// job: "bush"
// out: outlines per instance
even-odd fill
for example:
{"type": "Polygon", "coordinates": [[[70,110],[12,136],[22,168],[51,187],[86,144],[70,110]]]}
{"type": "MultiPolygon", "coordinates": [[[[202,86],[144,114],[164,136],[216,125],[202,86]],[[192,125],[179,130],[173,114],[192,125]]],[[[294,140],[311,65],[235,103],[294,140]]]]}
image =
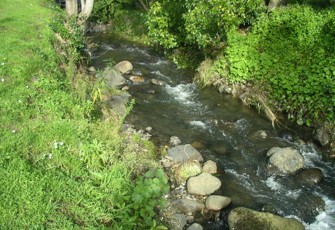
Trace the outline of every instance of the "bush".
{"type": "Polygon", "coordinates": [[[259,13],[265,10],[263,0],[246,1],[242,0],[234,1],[219,0],[209,1],[187,0],[180,1],[170,0],[161,0],[153,3],[150,8],[148,16],[148,21],[149,35],[155,44],[162,46],[167,49],[174,48],[180,46],[195,46],[203,49],[216,45],[216,43],[224,40],[226,36],[227,31],[232,28],[236,28],[242,24],[250,24],[256,17],[259,13]]]}
{"type": "Polygon", "coordinates": [[[335,9],[318,11],[306,6],[300,6],[296,5],[276,10],[267,15],[260,16],[248,35],[235,30],[231,30],[228,35],[228,45],[225,51],[225,57],[215,62],[215,68],[222,76],[226,76],[233,83],[244,82],[248,81],[258,85],[267,95],[277,110],[287,112],[289,118],[294,119],[300,124],[305,123],[309,125],[313,121],[317,122],[325,119],[333,120],[335,106],[335,54],[334,50],[335,44],[335,9]]]}

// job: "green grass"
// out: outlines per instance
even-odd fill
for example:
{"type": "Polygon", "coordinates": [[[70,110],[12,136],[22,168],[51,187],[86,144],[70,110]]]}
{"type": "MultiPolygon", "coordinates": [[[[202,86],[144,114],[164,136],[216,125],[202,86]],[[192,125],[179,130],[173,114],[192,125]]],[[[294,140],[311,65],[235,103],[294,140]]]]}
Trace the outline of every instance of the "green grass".
{"type": "MultiPolygon", "coordinates": [[[[154,165],[155,152],[152,147],[150,151],[143,151],[141,147],[151,145],[140,140],[136,142],[133,138],[126,138],[118,133],[122,120],[111,115],[106,119],[96,115],[98,106],[90,96],[96,83],[77,70],[78,53],[77,52],[78,44],[60,45],[55,36],[55,26],[61,36],[65,30],[62,24],[55,24],[56,21],[63,22],[65,18],[62,12],[53,5],[51,0],[2,0],[0,4],[0,151],[0,229],[102,229],[106,228],[117,229],[134,229],[136,225],[142,221],[141,217],[134,215],[135,211],[131,203],[131,199],[136,173],[140,173],[154,165]]],[[[68,41],[79,41],[69,36],[68,41]]]]}

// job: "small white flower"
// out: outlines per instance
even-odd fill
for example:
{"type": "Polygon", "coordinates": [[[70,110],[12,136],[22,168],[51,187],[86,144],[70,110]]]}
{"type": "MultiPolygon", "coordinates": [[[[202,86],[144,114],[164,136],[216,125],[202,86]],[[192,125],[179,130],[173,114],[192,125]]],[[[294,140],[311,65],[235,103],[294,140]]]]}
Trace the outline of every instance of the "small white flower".
{"type": "Polygon", "coordinates": [[[1,64],[2,66],[6,64],[4,63],[3,61],[1,64]]]}
{"type": "Polygon", "coordinates": [[[58,146],[58,144],[55,140],[54,144],[54,148],[56,148],[57,150],[58,146]]]}
{"type": "Polygon", "coordinates": [[[62,141],[58,143],[60,146],[63,146],[64,143],[62,141]]]}
{"type": "Polygon", "coordinates": [[[3,78],[2,77],[1,82],[4,82],[6,80],[3,78]]]}
{"type": "Polygon", "coordinates": [[[52,154],[50,154],[48,155],[49,159],[52,159],[53,155],[52,157],[52,154]]]}
{"type": "Polygon", "coordinates": [[[23,101],[19,100],[17,101],[20,103],[23,101]]]}
{"type": "Polygon", "coordinates": [[[26,84],[26,88],[29,88],[28,84],[27,86],[26,84]]]}
{"type": "Polygon", "coordinates": [[[13,128],[12,133],[16,133],[16,129],[15,131],[13,128]]]}

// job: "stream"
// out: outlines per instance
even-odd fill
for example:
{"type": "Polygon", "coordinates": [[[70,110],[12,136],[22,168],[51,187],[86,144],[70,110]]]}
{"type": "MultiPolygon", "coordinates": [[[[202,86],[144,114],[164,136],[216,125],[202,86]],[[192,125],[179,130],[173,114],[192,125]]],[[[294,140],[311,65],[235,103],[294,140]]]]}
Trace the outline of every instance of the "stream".
{"type": "Polygon", "coordinates": [[[335,163],[322,157],[318,148],[311,142],[312,136],[311,130],[288,123],[284,123],[291,129],[286,129],[278,127],[273,128],[270,121],[263,115],[252,109],[243,106],[239,100],[228,95],[222,94],[212,88],[201,89],[191,80],[194,76],[194,71],[177,68],[174,64],[149,48],[120,40],[104,34],[93,37],[98,46],[92,53],[92,63],[98,69],[103,69],[112,59],[116,63],[125,60],[130,61],[134,67],[133,74],[145,77],[145,82],[140,84],[129,84],[129,91],[136,103],[126,121],[139,129],[151,128],[152,140],[158,145],[167,145],[171,136],[178,136],[183,144],[192,143],[197,145],[205,160],[212,160],[218,163],[222,186],[216,194],[231,197],[233,202],[228,209],[221,212],[221,221],[203,219],[201,223],[205,229],[228,229],[225,219],[232,208],[242,206],[258,210],[273,210],[281,216],[293,217],[301,221],[307,229],[335,229],[335,163]],[[305,159],[305,168],[321,168],[324,178],[319,184],[311,186],[304,186],[294,174],[286,177],[269,175],[266,169],[267,160],[266,153],[271,147],[292,147],[300,150],[305,159]],[[166,82],[166,85],[155,85],[151,83],[151,78],[166,82]]]}

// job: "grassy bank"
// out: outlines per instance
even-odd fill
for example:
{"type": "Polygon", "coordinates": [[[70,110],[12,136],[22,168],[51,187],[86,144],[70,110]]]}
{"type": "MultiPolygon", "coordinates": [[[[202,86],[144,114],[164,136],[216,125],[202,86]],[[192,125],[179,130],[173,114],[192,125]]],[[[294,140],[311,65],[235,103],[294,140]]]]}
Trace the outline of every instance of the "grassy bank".
{"type": "Polygon", "coordinates": [[[148,196],[142,188],[144,183],[150,184],[156,176],[159,180],[158,186],[164,187],[166,182],[159,172],[145,179],[137,176],[155,164],[153,160],[155,156],[153,149],[145,150],[150,145],[137,137],[125,137],[119,134],[119,128],[122,120],[109,110],[101,115],[99,102],[93,102],[91,96],[97,88],[96,83],[78,70],[79,56],[78,50],[82,45],[78,31],[65,17],[63,13],[53,5],[53,1],[39,0],[5,0],[0,3],[0,92],[1,96],[0,111],[0,229],[40,229],[44,228],[67,229],[105,228],[120,229],[134,229],[152,225],[154,215],[152,211],[160,200],[161,189],[148,196]]]}

